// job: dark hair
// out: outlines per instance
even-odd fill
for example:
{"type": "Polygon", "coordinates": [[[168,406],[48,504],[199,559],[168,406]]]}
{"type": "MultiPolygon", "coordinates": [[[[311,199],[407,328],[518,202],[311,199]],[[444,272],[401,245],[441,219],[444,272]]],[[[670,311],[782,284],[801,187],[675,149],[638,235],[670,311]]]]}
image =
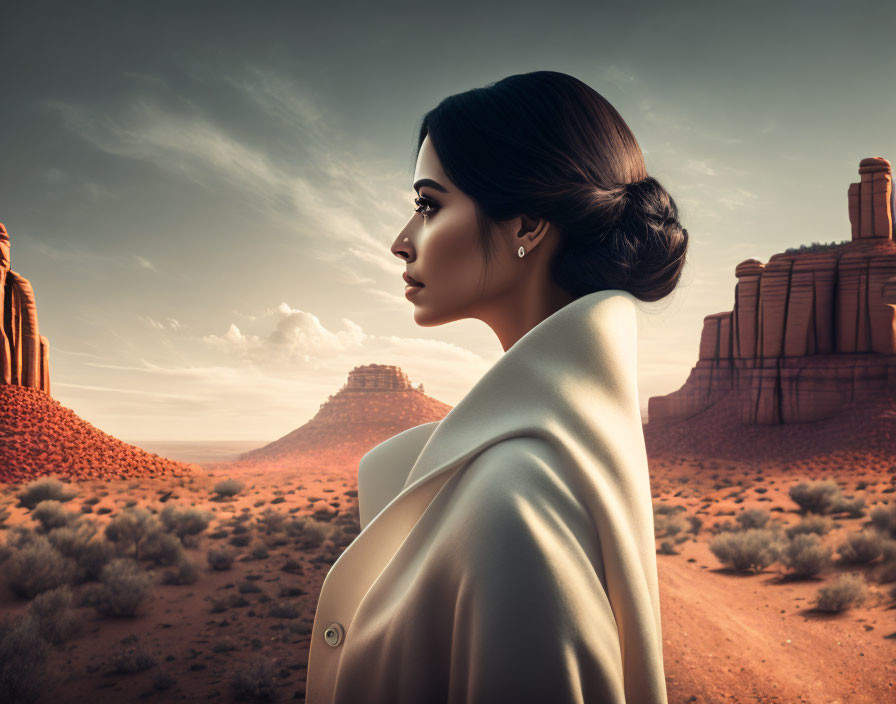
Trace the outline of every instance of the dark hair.
{"type": "Polygon", "coordinates": [[[689,233],[680,225],[676,203],[662,185],[647,173],[643,154],[632,132],[610,103],[587,84],[566,74],[549,70],[509,76],[496,82],[447,97],[422,117],[415,157],[428,134],[448,178],[474,200],[486,267],[494,249],[491,224],[523,214],[546,219],[556,227],[563,237],[551,265],[551,274],[556,283],[575,297],[606,289],[624,289],[643,301],[659,301],[675,288],[684,265],[689,233]]]}

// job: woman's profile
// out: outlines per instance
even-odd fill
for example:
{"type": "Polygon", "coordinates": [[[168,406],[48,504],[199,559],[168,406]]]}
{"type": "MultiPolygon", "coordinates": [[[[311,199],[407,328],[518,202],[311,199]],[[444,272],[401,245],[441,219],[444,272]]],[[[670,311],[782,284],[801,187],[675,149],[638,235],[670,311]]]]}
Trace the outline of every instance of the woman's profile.
{"type": "Polygon", "coordinates": [[[613,106],[584,82],[560,72],[539,71],[509,76],[490,85],[449,96],[422,118],[416,146],[415,208],[390,250],[405,263],[406,293],[418,324],[429,327],[467,318],[482,320],[495,332],[505,352],[444,419],[405,430],[375,447],[360,461],[358,495],[362,531],[334,563],[322,586],[311,636],[306,693],[308,704],[523,704],[527,702],[658,704],[666,700],[651,493],[637,391],[637,301],[657,301],[675,290],[689,245],[673,199],[648,172],[637,140],[613,106]]]}

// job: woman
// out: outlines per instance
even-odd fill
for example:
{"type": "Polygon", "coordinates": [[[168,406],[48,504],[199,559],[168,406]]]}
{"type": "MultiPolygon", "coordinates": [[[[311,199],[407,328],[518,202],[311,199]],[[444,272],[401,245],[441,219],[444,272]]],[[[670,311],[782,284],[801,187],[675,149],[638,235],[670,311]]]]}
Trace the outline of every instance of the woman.
{"type": "Polygon", "coordinates": [[[366,453],[359,466],[359,503],[362,531],[333,565],[323,584],[312,631],[306,693],[308,704],[488,704],[549,702],[657,704],[666,701],[650,485],[637,393],[635,299],[654,302],[672,292],[681,274],[688,242],[673,199],[647,172],[636,138],[613,107],[589,86],[563,73],[543,71],[511,76],[486,87],[450,96],[424,116],[417,141],[416,210],[393,244],[392,252],[406,262],[407,291],[418,325],[433,326],[465,318],[479,318],[493,329],[506,352],[443,420],[405,430],[366,453]]]}

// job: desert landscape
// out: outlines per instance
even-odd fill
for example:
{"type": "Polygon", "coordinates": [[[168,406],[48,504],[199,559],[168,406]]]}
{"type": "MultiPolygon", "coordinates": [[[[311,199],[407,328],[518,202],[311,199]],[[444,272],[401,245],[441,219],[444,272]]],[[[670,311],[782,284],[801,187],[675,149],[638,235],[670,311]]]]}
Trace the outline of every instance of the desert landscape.
{"type": "MultiPolygon", "coordinates": [[[[764,264],[753,258],[737,266],[736,309],[706,316],[696,365],[681,390],[651,399],[644,431],[650,467],[669,702],[814,702],[825,704],[892,701],[896,696],[896,501],[896,250],[890,162],[874,156],[859,163],[860,181],[848,188],[851,241],[786,251],[764,264]]],[[[410,427],[444,418],[452,408],[430,397],[397,366],[372,364],[355,367],[312,419],[275,441],[223,459],[198,463],[162,457],[103,433],[50,396],[49,340],[39,334],[34,294],[24,278],[9,272],[10,237],[0,225],[0,292],[4,293],[0,357],[0,700],[12,702],[149,701],[303,701],[309,639],[319,590],[329,568],[359,533],[357,473],[359,459],[380,442],[410,427]]]]}

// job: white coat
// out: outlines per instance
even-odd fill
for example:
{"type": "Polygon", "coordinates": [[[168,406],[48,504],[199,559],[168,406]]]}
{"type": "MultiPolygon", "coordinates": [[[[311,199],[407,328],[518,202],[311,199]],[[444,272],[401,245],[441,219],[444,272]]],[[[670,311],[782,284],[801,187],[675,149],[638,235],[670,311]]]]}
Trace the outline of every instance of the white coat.
{"type": "Polygon", "coordinates": [[[359,464],[359,508],[362,531],[331,566],[322,586],[311,636],[306,689],[307,704],[621,704],[666,704],[651,492],[637,393],[637,326],[635,297],[616,288],[581,296],[535,326],[506,351],[445,418],[401,432],[367,452],[359,464]]]}

